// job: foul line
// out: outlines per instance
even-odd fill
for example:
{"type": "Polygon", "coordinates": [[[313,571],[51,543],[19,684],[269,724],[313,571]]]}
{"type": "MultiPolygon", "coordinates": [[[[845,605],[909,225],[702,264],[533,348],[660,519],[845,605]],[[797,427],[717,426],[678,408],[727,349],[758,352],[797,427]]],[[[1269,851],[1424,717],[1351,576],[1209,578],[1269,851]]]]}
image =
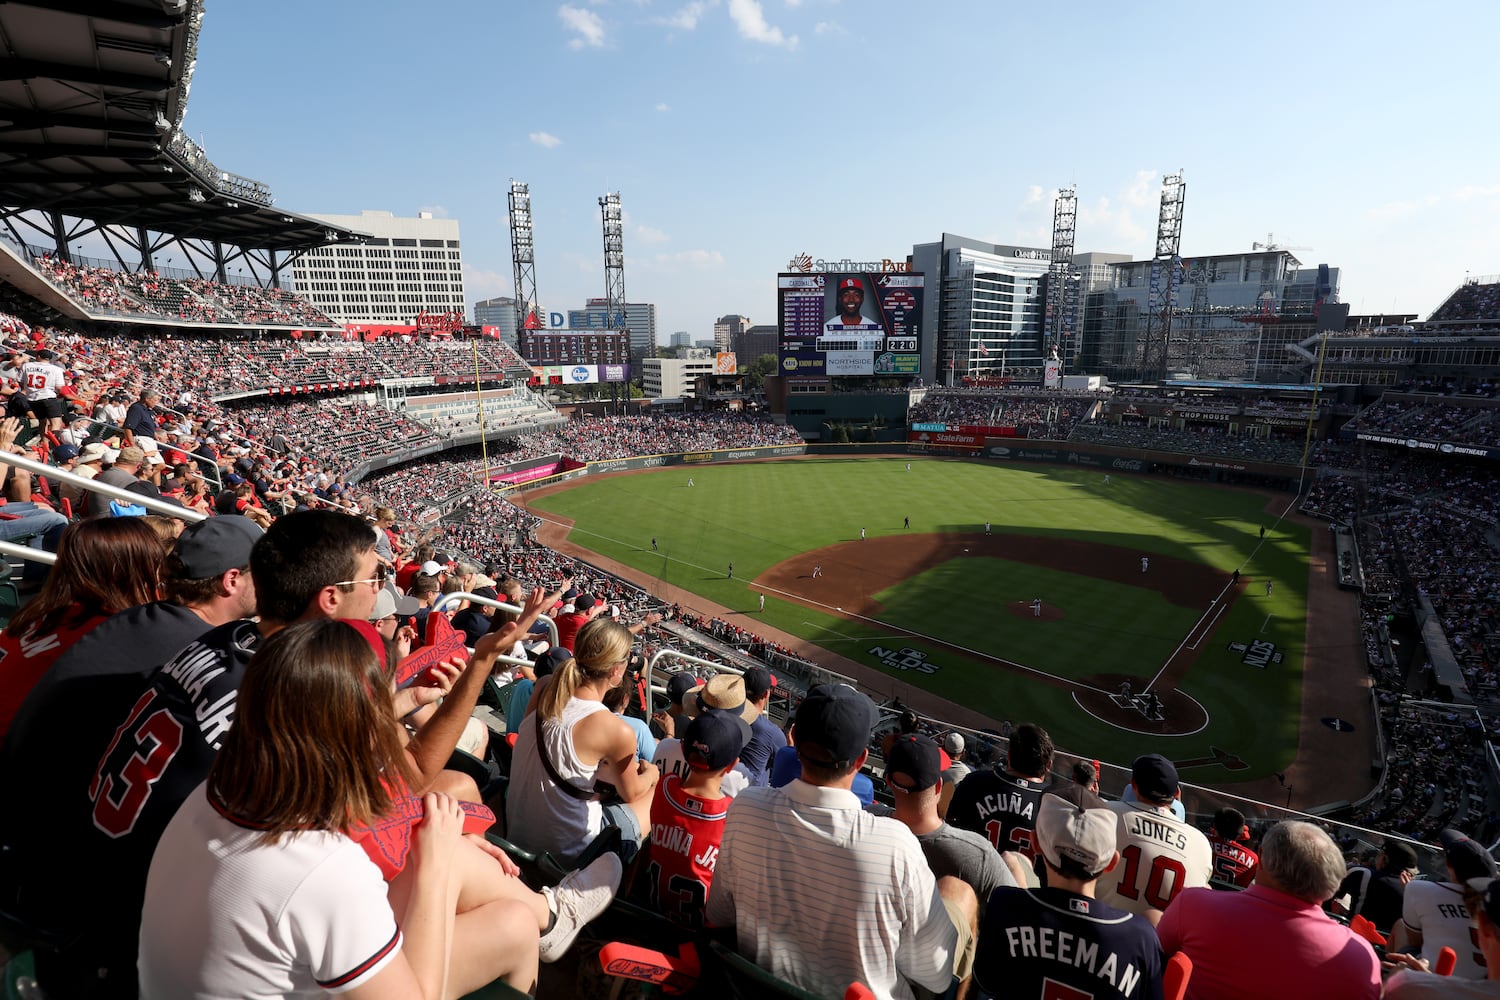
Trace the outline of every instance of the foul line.
{"type": "MultiPolygon", "coordinates": [[[[1199,644],[1212,630],[1213,626],[1227,605],[1225,597],[1234,584],[1233,579],[1223,587],[1210,606],[1188,631],[1181,642],[1167,658],[1161,667],[1143,689],[1142,693],[1148,692],[1167,671],[1184,648],[1197,649],[1199,644]],[[1201,629],[1203,630],[1191,647],[1187,645],[1201,629]],[[1214,616],[1207,628],[1203,627],[1210,614],[1214,616]]],[[[1263,534],[1236,571],[1242,570],[1251,563],[1261,547],[1265,544],[1265,538],[1263,534]]],[[[1271,527],[1276,528],[1291,510],[1298,499],[1294,497],[1276,518],[1271,527]]]]}

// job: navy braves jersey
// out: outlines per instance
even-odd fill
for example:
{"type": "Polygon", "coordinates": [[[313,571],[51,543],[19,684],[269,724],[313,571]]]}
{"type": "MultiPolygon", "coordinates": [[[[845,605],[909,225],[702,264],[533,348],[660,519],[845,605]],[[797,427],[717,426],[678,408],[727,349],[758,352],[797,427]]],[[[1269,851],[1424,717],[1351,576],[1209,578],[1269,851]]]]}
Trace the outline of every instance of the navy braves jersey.
{"type": "Polygon", "coordinates": [[[989,994],[1033,1000],[1161,1000],[1164,958],[1154,928],[1145,918],[1110,907],[1093,899],[1059,888],[1026,889],[1001,887],[992,894],[982,918],[974,970],[975,981],[989,994]]]}
{"type": "Polygon", "coordinates": [[[960,782],[950,803],[946,819],[952,826],[982,834],[1000,851],[1014,850],[1033,862],[1036,855],[1034,831],[1037,808],[1046,787],[1045,782],[1016,777],[993,770],[974,771],[960,782]]]}

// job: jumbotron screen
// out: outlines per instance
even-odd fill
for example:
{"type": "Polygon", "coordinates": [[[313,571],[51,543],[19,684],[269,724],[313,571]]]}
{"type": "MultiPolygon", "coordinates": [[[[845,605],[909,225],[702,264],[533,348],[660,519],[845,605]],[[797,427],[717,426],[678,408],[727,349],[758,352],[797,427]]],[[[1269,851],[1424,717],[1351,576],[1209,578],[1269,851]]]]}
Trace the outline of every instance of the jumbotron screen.
{"type": "Polygon", "coordinates": [[[924,274],[917,273],[823,272],[778,274],[779,370],[782,375],[821,376],[915,376],[921,374],[920,328],[923,304],[924,274]]]}

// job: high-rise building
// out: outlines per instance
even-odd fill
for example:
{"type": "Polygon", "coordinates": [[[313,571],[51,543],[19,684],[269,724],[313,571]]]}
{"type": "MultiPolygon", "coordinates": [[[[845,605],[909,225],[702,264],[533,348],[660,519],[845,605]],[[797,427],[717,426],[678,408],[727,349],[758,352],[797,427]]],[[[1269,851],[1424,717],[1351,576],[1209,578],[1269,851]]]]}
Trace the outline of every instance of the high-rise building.
{"type": "Polygon", "coordinates": [[[967,375],[998,377],[1013,373],[1038,374],[1045,357],[1044,336],[1045,301],[1042,293],[1051,258],[1051,248],[998,245],[944,233],[940,241],[913,246],[912,270],[925,274],[925,292],[921,328],[922,374],[930,381],[949,384],[967,375]]]}
{"type": "Polygon", "coordinates": [[[738,337],[731,338],[731,348],[736,354],[739,365],[743,367],[753,363],[764,355],[777,355],[778,327],[772,323],[747,327],[738,337]]]}
{"type": "Polygon", "coordinates": [[[431,212],[420,212],[416,218],[399,218],[389,211],[365,211],[358,215],[314,215],[317,219],[370,236],[364,243],[340,243],[308,251],[293,262],[292,273],[296,290],[334,320],[347,322],[414,323],[419,313],[464,313],[466,305],[458,220],[434,218],[431,212]]]}
{"type": "Polygon", "coordinates": [[[740,335],[752,325],[749,317],[737,315],[725,315],[716,321],[714,325],[714,347],[716,351],[731,351],[734,339],[740,335]]]}
{"type": "Polygon", "coordinates": [[[517,343],[517,326],[516,301],[513,297],[504,296],[473,303],[473,322],[480,325],[491,325],[499,328],[502,340],[514,347],[517,343]]]}
{"type": "MultiPolygon", "coordinates": [[[[633,364],[638,366],[643,359],[655,355],[657,344],[657,330],[656,307],[653,303],[626,303],[625,327],[630,330],[630,352],[633,364]]],[[[618,328],[618,324],[608,314],[608,300],[601,298],[589,298],[584,309],[573,309],[568,311],[569,327],[576,330],[595,329],[601,330],[618,328]]]]}
{"type": "Polygon", "coordinates": [[[691,337],[689,333],[685,331],[678,331],[670,335],[670,346],[674,348],[686,347],[691,346],[691,337]]]}

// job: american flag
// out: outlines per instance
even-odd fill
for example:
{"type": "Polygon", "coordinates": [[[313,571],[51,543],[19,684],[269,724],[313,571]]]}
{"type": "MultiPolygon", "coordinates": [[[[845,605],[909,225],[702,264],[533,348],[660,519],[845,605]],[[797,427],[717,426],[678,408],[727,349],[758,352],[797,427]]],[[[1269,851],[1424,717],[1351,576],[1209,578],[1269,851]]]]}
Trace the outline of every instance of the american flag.
{"type": "Polygon", "coordinates": [[[984,343],[980,342],[978,346],[978,349],[981,356],[987,356],[989,352],[988,351],[984,343]]]}

